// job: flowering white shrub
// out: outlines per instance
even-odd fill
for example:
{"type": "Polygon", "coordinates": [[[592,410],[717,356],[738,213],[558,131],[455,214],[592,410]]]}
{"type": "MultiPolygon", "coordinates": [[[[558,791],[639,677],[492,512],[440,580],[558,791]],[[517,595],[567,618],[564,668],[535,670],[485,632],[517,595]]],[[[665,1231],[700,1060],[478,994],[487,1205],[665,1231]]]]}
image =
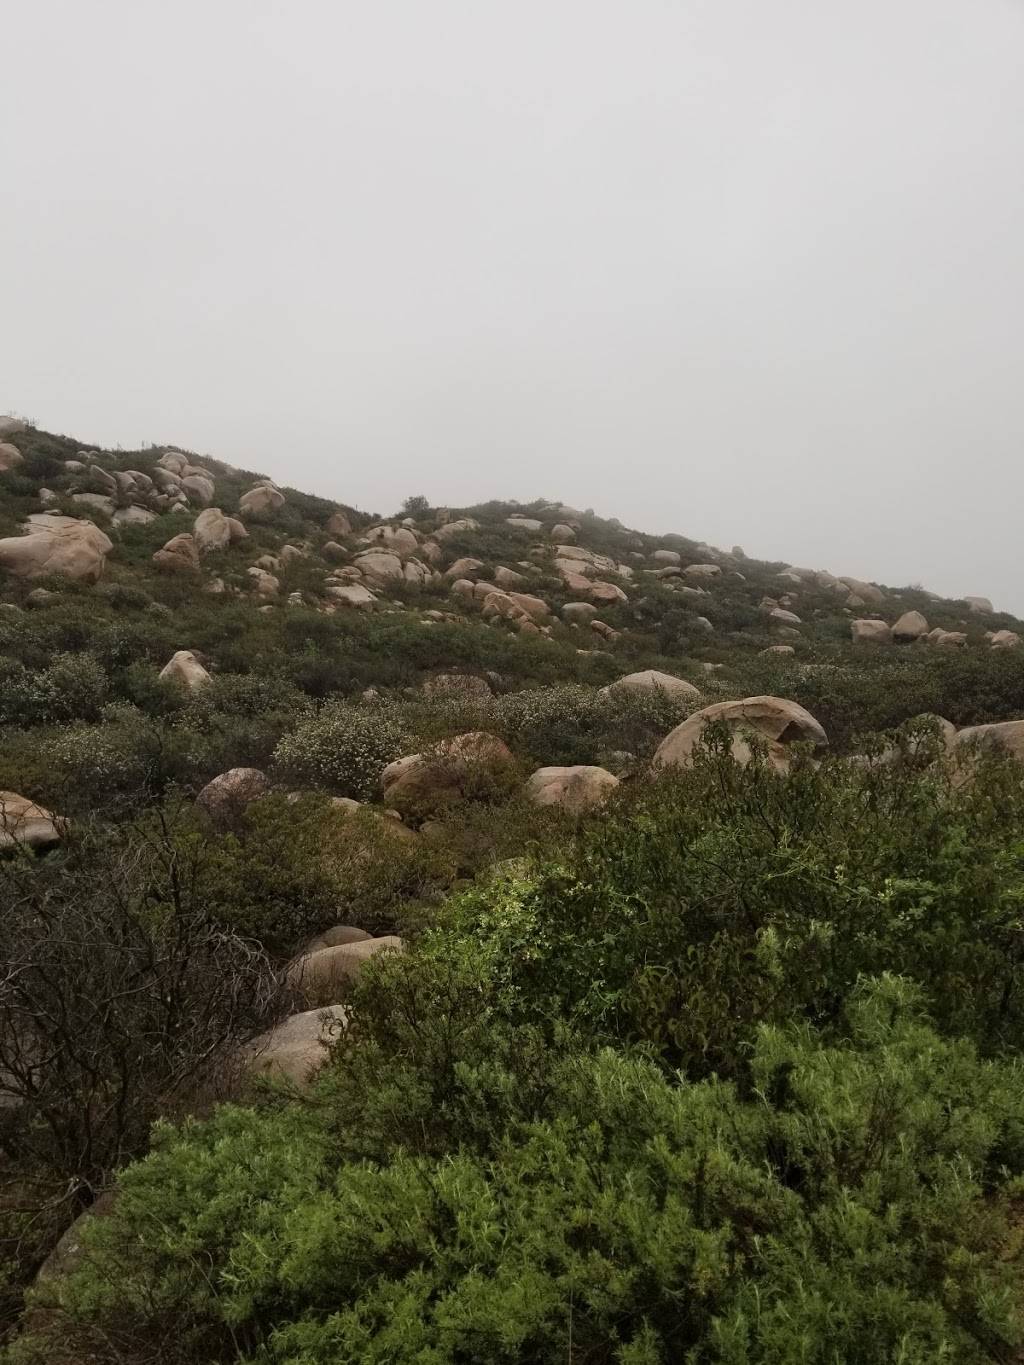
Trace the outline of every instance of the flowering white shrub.
{"type": "Polygon", "coordinates": [[[383,767],[407,751],[408,738],[404,730],[393,718],[380,711],[339,704],[323,710],[281,740],[274,754],[275,761],[290,779],[297,782],[327,788],[357,799],[365,799],[375,792],[383,767]]]}

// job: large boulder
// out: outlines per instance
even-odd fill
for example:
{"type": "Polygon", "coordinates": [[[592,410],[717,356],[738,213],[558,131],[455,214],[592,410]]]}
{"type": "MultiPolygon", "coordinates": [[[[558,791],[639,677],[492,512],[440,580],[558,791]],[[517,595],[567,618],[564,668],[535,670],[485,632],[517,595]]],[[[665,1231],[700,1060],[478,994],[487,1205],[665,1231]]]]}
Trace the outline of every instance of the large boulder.
{"type": "Polygon", "coordinates": [[[1018,647],[1021,643],[1021,637],[1018,633],[1006,629],[995,632],[991,637],[990,642],[991,649],[1005,649],[1018,647]]]}
{"type": "Polygon", "coordinates": [[[552,527],[550,534],[550,539],[557,544],[567,544],[572,542],[575,538],[575,532],[571,526],[563,523],[559,523],[552,527]]]}
{"type": "Polygon", "coordinates": [[[658,549],[650,555],[651,560],[661,565],[672,566],[681,566],[681,556],[679,552],[674,551],[667,549],[658,549]]]}
{"type": "Polygon", "coordinates": [[[0,851],[7,850],[20,846],[37,849],[50,847],[60,842],[62,835],[61,824],[49,811],[15,792],[0,790],[0,851]]]}
{"type": "Polygon", "coordinates": [[[666,736],[653,757],[656,766],[690,766],[707,724],[714,722],[723,723],[732,734],[732,757],[744,766],[751,758],[751,737],[766,741],[770,761],[777,771],[786,771],[790,761],[788,746],[795,742],[808,742],[819,748],[827,747],[828,741],[823,729],[811,714],[795,702],[773,696],[758,696],[741,700],[716,703],[695,713],[666,736]]]}
{"type": "Polygon", "coordinates": [[[957,745],[976,745],[981,748],[995,748],[1004,751],[1019,761],[1024,761],[1024,719],[971,726],[960,730],[957,735],[957,745]]]}
{"type": "Polygon", "coordinates": [[[258,566],[250,566],[246,571],[247,575],[253,580],[252,587],[258,596],[269,599],[277,597],[281,587],[280,580],[272,573],[258,566]]]}
{"type": "Polygon", "coordinates": [[[475,579],[476,575],[485,567],[482,561],[471,557],[463,557],[456,560],[445,572],[445,578],[452,581],[467,579],[475,579]]]}
{"type": "Polygon", "coordinates": [[[161,680],[179,684],[190,690],[195,690],[211,682],[211,676],[192,651],[180,650],[175,653],[159,674],[161,680]]]}
{"type": "Polygon", "coordinates": [[[434,533],[435,538],[440,541],[444,541],[465,533],[479,530],[479,523],[471,518],[460,518],[439,526],[434,533]]]}
{"type": "Polygon", "coordinates": [[[410,529],[400,526],[382,525],[370,529],[366,533],[367,540],[382,545],[387,549],[401,555],[415,554],[418,548],[419,543],[417,535],[410,529]]]}
{"type": "Polygon", "coordinates": [[[701,694],[695,686],[687,681],[652,669],[649,669],[627,675],[617,680],[602,690],[606,693],[618,692],[639,693],[663,692],[670,697],[684,701],[699,698],[701,694]]]}
{"type": "Polygon", "coordinates": [[[29,516],[25,534],[0,540],[0,567],[17,577],[29,579],[57,575],[88,583],[95,583],[102,575],[107,555],[113,548],[113,542],[93,522],[47,513],[40,513],[29,516]]]}
{"type": "Polygon", "coordinates": [[[284,505],[286,498],[270,481],[257,485],[242,495],[239,500],[239,513],[242,518],[256,520],[267,517],[284,505]]]}
{"type": "Polygon", "coordinates": [[[838,580],[850,592],[861,598],[863,602],[876,605],[882,603],[885,599],[884,593],[877,586],[845,575],[838,580]]]}
{"type": "Polygon", "coordinates": [[[419,816],[433,813],[471,793],[477,781],[492,779],[513,762],[513,756],[502,740],[486,732],[474,731],[444,741],[429,751],[405,756],[388,765],[380,776],[385,803],[401,812],[419,816]]]}
{"type": "Polygon", "coordinates": [[[684,570],[684,576],[691,579],[703,580],[715,578],[721,575],[721,566],[717,564],[705,563],[688,565],[684,570]]]}
{"type": "Polygon", "coordinates": [[[543,523],[537,519],[514,515],[506,518],[506,523],[511,527],[531,534],[539,532],[542,528],[543,523]]]}
{"type": "Polygon", "coordinates": [[[200,560],[198,547],[194,536],[189,533],[181,533],[172,538],[160,549],[154,553],[152,557],[154,564],[163,569],[172,572],[195,573],[199,568],[200,560]]]}
{"type": "Polygon", "coordinates": [[[336,996],[357,979],[367,961],[381,952],[403,952],[404,944],[400,937],[389,935],[324,948],[302,954],[289,965],[286,974],[287,985],[298,996],[309,1003],[324,1001],[336,996]]]}
{"type": "Polygon", "coordinates": [[[330,584],[325,589],[326,595],[333,601],[347,607],[367,610],[372,609],[377,605],[378,601],[374,594],[363,584],[359,583],[351,584],[330,584]]]}
{"type": "Polygon", "coordinates": [[[338,510],[333,513],[325,524],[324,530],[330,537],[346,537],[352,534],[352,526],[349,518],[342,510],[338,510]]]}
{"type": "Polygon", "coordinates": [[[587,624],[597,616],[597,607],[587,602],[567,602],[562,609],[562,616],[564,621],[570,624],[587,624]]]}
{"type": "Polygon", "coordinates": [[[193,535],[199,552],[203,554],[227,548],[232,539],[232,531],[228,520],[219,508],[211,507],[201,512],[194,522],[193,535]]]}
{"type": "Polygon", "coordinates": [[[195,801],[209,816],[218,821],[229,821],[242,813],[247,806],[270,791],[270,784],[265,774],[259,769],[242,767],[229,770],[212,779],[198,794],[195,801]]]}
{"type": "Polygon", "coordinates": [[[315,1073],[327,1060],[329,1047],[348,1025],[349,1011],[339,1004],[329,1004],[323,1007],[294,1014],[247,1045],[242,1054],[244,1069],[251,1074],[284,1081],[299,1088],[307,1086],[315,1073]]]}
{"type": "Polygon", "coordinates": [[[191,473],[182,478],[181,488],[192,503],[205,507],[212,504],[215,494],[215,485],[213,480],[207,473],[191,473]]]}
{"type": "Polygon", "coordinates": [[[929,628],[926,618],[919,611],[913,610],[903,614],[892,627],[892,637],[898,643],[912,643],[928,634],[929,628]]]}
{"type": "Polygon", "coordinates": [[[892,633],[890,627],[885,621],[873,619],[859,619],[851,622],[851,634],[853,643],[864,643],[887,644],[892,643],[892,633]]]}
{"type": "Polygon", "coordinates": [[[546,767],[535,771],[527,781],[525,789],[527,799],[537,806],[557,806],[571,813],[581,813],[602,805],[619,785],[619,779],[602,767],[583,765],[563,767],[546,767]]]}
{"type": "Polygon", "coordinates": [[[7,472],[17,467],[23,463],[23,457],[19,449],[14,445],[5,441],[0,441],[0,472],[7,472]]]}
{"type": "Polygon", "coordinates": [[[364,551],[354,559],[354,564],[368,581],[381,586],[404,581],[402,561],[398,555],[390,551],[382,550],[364,551]]]}
{"type": "Polygon", "coordinates": [[[589,584],[589,595],[592,601],[602,604],[611,605],[628,602],[627,594],[616,585],[605,581],[598,580],[589,584]]]}
{"type": "Polygon", "coordinates": [[[994,610],[993,604],[989,598],[981,596],[968,596],[963,599],[969,606],[972,612],[983,614],[992,614],[994,610]]]}
{"type": "Polygon", "coordinates": [[[801,618],[796,614],[781,607],[775,607],[769,611],[768,615],[771,622],[777,626],[797,626],[802,624],[801,618]]]}

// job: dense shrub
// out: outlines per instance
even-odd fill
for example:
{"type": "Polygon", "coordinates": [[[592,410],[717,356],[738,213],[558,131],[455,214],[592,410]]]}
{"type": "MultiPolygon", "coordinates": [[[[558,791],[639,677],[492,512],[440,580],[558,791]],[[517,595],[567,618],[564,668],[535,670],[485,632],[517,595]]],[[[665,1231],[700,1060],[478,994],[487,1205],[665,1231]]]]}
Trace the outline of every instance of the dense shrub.
{"type": "Polygon", "coordinates": [[[328,789],[361,800],[376,792],[383,767],[406,752],[406,737],[401,727],[383,710],[339,704],[324,709],[317,715],[303,722],[277,746],[274,759],[291,781],[328,789]]]}
{"type": "MultiPolygon", "coordinates": [[[[102,1360],[175,1362],[227,1358],[258,1362],[558,1362],[575,1358],[626,1365],[664,1365],[682,1359],[796,1365],[811,1360],[984,1361],[1007,1358],[1022,1339],[1019,1252],[1009,1252],[1014,1203],[1024,1162],[1024,1093],[1017,1065],[980,1062],[970,1046],[943,1041],[924,1018],[914,988],[890,977],[859,989],[847,1012],[847,1041],[832,1047],[806,1024],[757,1029],[750,1063],[758,1088],[750,1101],[716,1078],[693,1084],[614,1051],[549,1058],[548,1092],[535,1112],[505,1100],[486,1148],[428,1157],[397,1148],[373,1164],[343,1160],[345,1115],[328,1108],[293,1107],[264,1115],[227,1108],[210,1124],[162,1134],[154,1155],[124,1175],[116,1212],[86,1231],[91,1257],[64,1295],[79,1348],[102,1360]]],[[[500,1058],[465,1063],[457,1082],[467,1094],[515,1080],[500,1058]]],[[[36,1359],[28,1342],[16,1359],[36,1359]]]]}

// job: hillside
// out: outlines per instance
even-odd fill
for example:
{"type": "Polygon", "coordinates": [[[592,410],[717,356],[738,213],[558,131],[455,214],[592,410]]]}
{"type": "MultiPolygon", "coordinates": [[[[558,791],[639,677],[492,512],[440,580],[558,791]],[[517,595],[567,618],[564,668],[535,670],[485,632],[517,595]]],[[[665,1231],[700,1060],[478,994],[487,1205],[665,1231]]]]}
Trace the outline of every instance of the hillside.
{"type": "Polygon", "coordinates": [[[531,1362],[1010,1361],[1024,1337],[1019,1198],[1024,1171],[1024,948],[1019,909],[1024,897],[1024,624],[980,597],[957,599],[718,549],[680,534],[653,537],[553,500],[437,509],[420,495],[381,518],[172,446],[113,452],[0,418],[0,1191],[0,1359],[12,1361],[531,1362]]]}

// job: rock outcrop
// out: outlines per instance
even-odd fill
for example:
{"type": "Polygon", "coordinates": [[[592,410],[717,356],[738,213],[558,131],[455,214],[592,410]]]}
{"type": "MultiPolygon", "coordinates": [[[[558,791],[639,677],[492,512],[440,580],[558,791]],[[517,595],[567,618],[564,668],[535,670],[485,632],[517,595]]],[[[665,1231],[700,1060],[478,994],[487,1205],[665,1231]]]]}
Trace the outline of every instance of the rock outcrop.
{"type": "Polygon", "coordinates": [[[655,766],[691,766],[695,750],[703,738],[705,727],[712,722],[724,724],[731,733],[731,749],[734,760],[742,764],[749,762],[752,754],[750,739],[755,738],[766,743],[769,761],[779,771],[786,771],[791,761],[789,746],[796,742],[809,743],[819,749],[829,744],[824,730],[811,714],[795,702],[773,696],[758,696],[741,700],[716,703],[695,713],[666,736],[657,750],[654,759],[655,766]]]}
{"type": "Polygon", "coordinates": [[[96,583],[102,575],[107,556],[113,548],[113,541],[92,522],[50,513],[40,513],[29,516],[25,534],[0,540],[0,568],[19,578],[31,579],[56,575],[87,583],[96,583]]]}

